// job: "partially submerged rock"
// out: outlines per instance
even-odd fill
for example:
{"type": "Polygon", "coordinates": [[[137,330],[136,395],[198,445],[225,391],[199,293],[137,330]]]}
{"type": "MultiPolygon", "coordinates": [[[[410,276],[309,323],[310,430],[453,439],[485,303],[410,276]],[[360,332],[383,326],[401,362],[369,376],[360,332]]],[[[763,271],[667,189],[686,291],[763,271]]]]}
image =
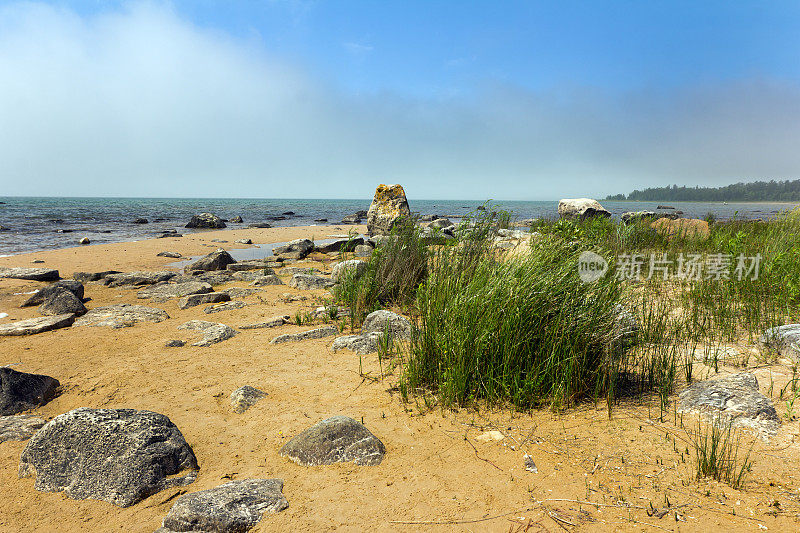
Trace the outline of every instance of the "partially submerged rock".
{"type": "Polygon", "coordinates": [[[254,387],[245,385],[235,390],[230,397],[231,405],[235,413],[242,413],[267,395],[266,393],[254,387]]]}
{"type": "Polygon", "coordinates": [[[279,479],[246,479],[231,481],[215,488],[186,494],[178,498],[163,521],[163,526],[156,533],[198,532],[211,533],[234,533],[245,532],[252,528],[261,520],[263,513],[267,512],[271,513],[280,512],[290,505],[282,493],[283,481],[279,479]]]}
{"type": "Polygon", "coordinates": [[[276,344],[288,342],[297,342],[312,339],[317,339],[335,335],[339,332],[338,327],[331,325],[323,327],[309,330],[298,333],[281,335],[273,339],[269,344],[276,344]]]}
{"type": "Polygon", "coordinates": [[[193,320],[178,326],[178,329],[187,330],[194,330],[199,331],[203,334],[203,338],[199,341],[192,344],[192,346],[205,347],[218,343],[231,338],[237,334],[238,332],[232,328],[222,323],[216,323],[198,320],[193,320]]]}
{"type": "Polygon", "coordinates": [[[42,418],[31,415],[12,415],[10,416],[4,416],[0,417],[0,443],[11,440],[20,441],[28,440],[38,430],[47,422],[42,418]]]}
{"type": "Polygon", "coordinates": [[[164,282],[153,285],[137,292],[137,298],[142,299],[149,299],[165,300],[171,298],[178,298],[196,294],[200,294],[211,293],[213,290],[212,286],[208,283],[200,281],[188,281],[180,283],[164,282]]]}
{"type": "Polygon", "coordinates": [[[96,308],[89,311],[82,317],[75,321],[75,326],[85,326],[108,327],[116,329],[127,327],[131,327],[137,323],[142,322],[151,322],[158,323],[169,318],[169,315],[164,311],[160,309],[138,305],[122,304],[115,304],[107,306],[96,308]]]}
{"type": "Polygon", "coordinates": [[[289,286],[303,290],[309,290],[329,288],[335,284],[330,278],[306,274],[294,274],[289,282],[289,286]]]}
{"type": "Polygon", "coordinates": [[[53,492],[63,491],[71,499],[93,499],[104,500],[120,507],[127,507],[168,487],[186,485],[194,481],[198,467],[194,453],[176,426],[165,416],[151,411],[127,409],[102,409],[80,408],[58,416],[46,424],[30,440],[22,453],[19,470],[19,477],[36,476],[35,487],[38,491],[53,492]]]}
{"type": "Polygon", "coordinates": [[[229,253],[224,250],[218,250],[199,259],[185,268],[186,271],[211,271],[226,270],[229,265],[237,263],[236,261],[229,253]]]}
{"type": "Polygon", "coordinates": [[[38,407],[45,404],[56,396],[59,385],[59,381],[49,376],[22,372],[17,371],[7,367],[0,367],[0,415],[12,415],[38,407]]]}
{"type": "Polygon", "coordinates": [[[411,336],[412,326],[408,319],[396,313],[386,310],[379,310],[371,313],[366,317],[362,326],[362,334],[373,332],[382,333],[388,333],[392,338],[401,339],[409,339],[411,336]]]}
{"type": "Polygon", "coordinates": [[[193,215],[189,222],[184,226],[187,228],[203,228],[218,229],[225,228],[226,225],[221,218],[210,213],[201,213],[197,215],[193,215]]]}
{"type": "Polygon", "coordinates": [[[560,218],[571,219],[584,219],[599,216],[610,217],[611,213],[603,207],[600,203],[593,199],[585,198],[579,198],[575,199],[561,199],[558,206],[558,213],[560,218]]]}
{"type": "Polygon", "coordinates": [[[775,434],[780,426],[780,419],[770,399],[759,391],[757,378],[751,373],[740,373],[726,377],[694,383],[679,394],[678,412],[698,413],[709,419],[714,423],[722,426],[741,427],[752,429],[765,439],[775,434]]]}
{"type": "Polygon", "coordinates": [[[225,302],[230,300],[231,298],[229,294],[225,292],[210,292],[212,293],[194,294],[184,297],[179,300],[178,305],[181,309],[188,309],[188,308],[203,304],[225,302]]]}
{"type": "Polygon", "coordinates": [[[350,417],[342,416],[335,416],[315,424],[292,439],[281,448],[280,454],[288,457],[300,465],[309,466],[328,465],[340,462],[353,462],[362,466],[370,466],[380,464],[385,454],[385,445],[378,439],[363,425],[350,417]]]}
{"type": "Polygon", "coordinates": [[[380,184],[376,189],[374,197],[367,214],[367,230],[369,235],[389,235],[399,221],[410,216],[410,210],[403,187],[399,184],[391,185],[380,184]]]}
{"type": "Polygon", "coordinates": [[[0,325],[0,336],[16,336],[36,334],[65,327],[72,325],[75,319],[75,315],[71,313],[61,315],[40,317],[17,321],[6,324],[0,325]]]}
{"type": "Polygon", "coordinates": [[[20,267],[8,268],[0,267],[0,278],[16,279],[38,281],[55,281],[60,278],[58,270],[46,268],[30,268],[20,267]]]}

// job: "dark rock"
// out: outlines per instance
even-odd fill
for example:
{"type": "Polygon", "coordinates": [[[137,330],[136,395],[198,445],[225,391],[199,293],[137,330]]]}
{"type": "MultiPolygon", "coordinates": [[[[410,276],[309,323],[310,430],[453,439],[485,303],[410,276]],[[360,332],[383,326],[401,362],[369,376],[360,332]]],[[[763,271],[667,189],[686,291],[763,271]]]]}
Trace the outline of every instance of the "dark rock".
{"type": "Polygon", "coordinates": [[[323,218],[319,219],[314,219],[315,222],[328,222],[328,219],[326,218],[323,218]]]}
{"type": "Polygon", "coordinates": [[[192,346],[207,347],[231,338],[237,334],[237,331],[224,324],[219,323],[215,323],[197,320],[193,320],[178,326],[178,329],[185,330],[194,330],[199,331],[203,334],[203,338],[199,341],[192,344],[192,346]]]}
{"type": "Polygon", "coordinates": [[[288,457],[300,465],[307,466],[328,465],[340,462],[353,462],[362,466],[379,465],[385,454],[385,445],[360,423],[350,417],[342,416],[335,416],[317,423],[299,434],[282,447],[280,454],[288,457]]]}
{"type": "Polygon", "coordinates": [[[113,274],[121,274],[121,271],[109,270],[107,271],[98,272],[94,273],[82,272],[77,272],[73,273],[73,279],[82,283],[97,281],[103,280],[106,276],[113,274]]]}
{"type": "Polygon", "coordinates": [[[56,417],[39,430],[30,440],[22,453],[19,470],[20,477],[36,476],[35,487],[38,491],[55,492],[62,491],[72,499],[100,499],[121,507],[128,507],[166,488],[185,485],[194,481],[198,464],[193,452],[176,426],[165,416],[151,411],[127,409],[102,409],[80,408],[56,417]]]}
{"type": "Polygon", "coordinates": [[[231,405],[235,413],[242,413],[244,412],[261,399],[268,395],[264,392],[251,386],[242,386],[233,392],[230,397],[231,405]]]}
{"type": "Polygon", "coordinates": [[[337,326],[332,325],[309,330],[298,333],[281,335],[273,339],[269,344],[277,344],[289,342],[298,342],[311,339],[317,339],[337,335],[339,331],[337,326]]]}
{"type": "Polygon", "coordinates": [[[91,243],[90,239],[87,237],[83,237],[77,242],[82,245],[87,245],[91,243]]]}
{"type": "Polygon", "coordinates": [[[137,305],[123,304],[116,304],[92,309],[82,317],[75,321],[75,326],[110,327],[114,329],[119,329],[125,327],[131,327],[140,322],[152,322],[157,323],[169,318],[168,314],[161,309],[137,305]]]}
{"type": "Polygon", "coordinates": [[[186,224],[185,228],[204,228],[219,229],[227,227],[220,217],[209,213],[201,213],[201,214],[192,216],[191,220],[186,224]]]}
{"type": "Polygon", "coordinates": [[[60,383],[50,376],[20,372],[7,367],[0,367],[0,415],[12,415],[38,407],[45,404],[55,396],[60,383]]]}
{"type": "Polygon", "coordinates": [[[177,258],[181,258],[182,256],[183,255],[177,252],[163,251],[157,254],[158,257],[177,258]]]}
{"type": "Polygon", "coordinates": [[[672,210],[676,209],[675,207],[666,205],[658,205],[656,209],[660,209],[659,210],[663,209],[672,210]]]}
{"type": "Polygon", "coordinates": [[[248,531],[260,521],[264,512],[279,512],[290,506],[282,493],[283,481],[279,479],[247,479],[231,481],[213,489],[186,494],[178,498],[163,521],[163,526],[156,533],[198,532],[211,533],[238,533],[248,531]]]}
{"type": "Polygon", "coordinates": [[[182,347],[186,345],[185,341],[177,339],[173,339],[166,342],[165,346],[168,347],[182,347]]]}
{"type": "Polygon", "coordinates": [[[728,377],[694,383],[679,394],[678,412],[699,413],[722,427],[742,427],[751,429],[758,433],[761,438],[766,439],[774,435],[780,426],[780,419],[770,399],[759,391],[757,378],[751,373],[739,373],[728,377]]]}
{"type": "Polygon", "coordinates": [[[248,226],[249,228],[260,229],[272,228],[273,227],[271,224],[267,223],[253,223],[248,226]]]}
{"type": "Polygon", "coordinates": [[[46,423],[46,420],[32,415],[13,415],[11,416],[4,416],[0,417],[0,443],[11,440],[20,441],[28,440],[32,435],[46,423]]]}
{"type": "Polygon", "coordinates": [[[288,217],[284,216],[268,216],[266,217],[268,220],[277,221],[284,220],[288,217]]]}
{"type": "Polygon", "coordinates": [[[282,215],[290,216],[294,216],[295,214],[295,212],[293,211],[285,211],[287,212],[283,212],[282,215]]]}
{"type": "Polygon", "coordinates": [[[144,218],[136,218],[135,220],[134,218],[133,224],[147,224],[149,223],[148,219],[144,218]]]}
{"type": "Polygon", "coordinates": [[[171,233],[163,233],[157,236],[157,238],[180,237],[184,236],[175,232],[171,233]]]}
{"type": "Polygon", "coordinates": [[[0,336],[17,336],[35,334],[65,327],[72,325],[75,319],[75,315],[71,313],[62,315],[40,317],[12,322],[7,324],[0,325],[0,336]]]}
{"type": "Polygon", "coordinates": [[[46,268],[32,268],[17,267],[13,268],[0,268],[0,278],[4,278],[39,281],[56,281],[60,278],[58,270],[46,268]]]}
{"type": "Polygon", "coordinates": [[[72,313],[79,316],[85,314],[87,310],[82,301],[73,293],[66,289],[61,288],[48,296],[45,300],[39,307],[40,313],[44,315],[62,315],[72,313]]]}
{"type": "Polygon", "coordinates": [[[334,283],[330,278],[319,276],[303,274],[294,274],[289,282],[289,286],[303,290],[308,290],[328,288],[334,285],[334,283]]]}
{"type": "Polygon", "coordinates": [[[314,245],[312,241],[308,239],[297,239],[287,243],[285,245],[273,248],[273,254],[282,255],[294,254],[296,259],[301,259],[307,256],[314,249],[314,245]]]}
{"type": "Polygon", "coordinates": [[[364,244],[364,239],[361,237],[355,237],[351,239],[338,239],[330,243],[324,244],[319,246],[315,245],[315,250],[323,253],[340,252],[352,252],[356,246],[364,244]]]}
{"type": "Polygon", "coordinates": [[[151,285],[169,280],[177,275],[175,272],[164,271],[158,272],[139,271],[135,272],[107,274],[102,279],[103,284],[110,287],[136,286],[151,285]]]}
{"type": "Polygon", "coordinates": [[[236,223],[240,224],[243,223],[243,220],[241,216],[235,216],[229,220],[232,223],[236,223]]]}
{"type": "Polygon", "coordinates": [[[412,327],[408,319],[402,316],[387,310],[379,310],[371,313],[366,317],[362,326],[362,334],[373,332],[383,333],[387,332],[392,338],[403,339],[410,339],[412,327]]]}
{"type": "Polygon", "coordinates": [[[63,234],[71,233],[75,230],[69,229],[59,229],[55,231],[56,233],[63,234]]]}
{"type": "Polygon", "coordinates": [[[216,271],[221,270],[225,270],[228,265],[235,264],[236,260],[227,252],[223,250],[218,250],[209,254],[186,267],[186,270],[216,271]]]}
{"type": "Polygon", "coordinates": [[[20,306],[25,307],[43,304],[49,298],[59,292],[66,290],[72,292],[81,301],[84,296],[84,287],[82,283],[74,280],[60,280],[38,290],[20,306]]]}
{"type": "Polygon", "coordinates": [[[210,292],[212,293],[194,294],[184,297],[179,300],[178,305],[181,309],[188,309],[188,308],[203,304],[223,302],[230,301],[230,295],[224,292],[210,292]]]}
{"type": "Polygon", "coordinates": [[[3,225],[0,225],[0,231],[10,231],[10,228],[3,225]]]}

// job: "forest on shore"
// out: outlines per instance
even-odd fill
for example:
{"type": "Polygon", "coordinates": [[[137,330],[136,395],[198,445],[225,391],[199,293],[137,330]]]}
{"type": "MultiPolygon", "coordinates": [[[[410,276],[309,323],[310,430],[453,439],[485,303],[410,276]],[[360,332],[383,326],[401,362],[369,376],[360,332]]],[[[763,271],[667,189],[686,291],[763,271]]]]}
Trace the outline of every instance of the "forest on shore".
{"type": "Polygon", "coordinates": [[[709,202],[720,201],[742,202],[759,201],[791,202],[800,201],[800,180],[785,180],[781,181],[771,180],[770,181],[742,182],[722,187],[692,187],[673,185],[664,187],[648,188],[641,190],[635,190],[627,195],[623,194],[609,195],[605,200],[660,201],[705,201],[709,202]]]}

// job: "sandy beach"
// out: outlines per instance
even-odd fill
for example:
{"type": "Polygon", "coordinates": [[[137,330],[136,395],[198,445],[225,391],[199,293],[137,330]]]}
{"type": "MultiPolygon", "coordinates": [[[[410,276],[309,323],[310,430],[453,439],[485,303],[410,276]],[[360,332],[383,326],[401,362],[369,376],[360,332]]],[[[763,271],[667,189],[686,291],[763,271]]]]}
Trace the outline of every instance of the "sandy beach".
{"type": "MultiPolygon", "coordinates": [[[[693,481],[694,470],[683,454],[690,447],[678,414],[657,425],[649,415],[659,400],[640,399],[617,406],[610,420],[604,405],[586,404],[562,413],[492,408],[479,410],[428,408],[419,396],[404,404],[395,388],[396,374],[381,378],[377,354],[359,356],[349,351],[331,352],[331,338],[270,345],[273,337],[314,327],[289,324],[274,328],[242,330],[233,338],[206,348],[190,346],[200,335],[176,327],[191,319],[218,321],[235,328],[275,316],[313,310],[329,296],[326,290],[301,291],[287,286],[269,286],[243,299],[246,307],[207,315],[201,306],[181,310],[174,299],[160,304],[137,299],[136,290],[86,283],[87,308],[119,303],[140,304],[164,309],[171,318],[159,323],[140,323],[128,328],[72,327],[24,337],[0,337],[1,362],[17,370],[53,376],[61,382],[61,395],[32,412],[48,420],[77,407],[147,409],[166,415],[177,425],[196,455],[200,466],[198,480],[185,488],[164,490],[130,507],[120,508],[103,501],[70,499],[62,493],[36,492],[32,478],[18,479],[19,458],[26,442],[0,442],[0,531],[102,531],[153,532],[181,493],[213,488],[231,479],[283,478],[288,510],[265,515],[253,531],[592,531],[710,530],[787,531],[797,529],[799,456],[796,421],[784,424],[771,444],[755,443],[756,460],[749,490],[739,491],[713,481],[693,481]],[[303,467],[278,454],[281,446],[308,426],[337,413],[359,420],[386,445],[386,456],[378,467],[349,464],[303,467]],[[264,390],[268,396],[242,414],[233,413],[228,396],[244,384],[264,390]],[[306,296],[308,300],[284,303],[283,292],[306,296]],[[527,472],[522,459],[529,453],[539,472],[527,472]],[[188,341],[184,348],[164,347],[170,338],[188,341]],[[651,504],[657,509],[671,504],[669,513],[650,517],[651,504]]],[[[155,255],[167,249],[188,256],[204,255],[218,248],[244,248],[232,241],[249,237],[256,243],[282,242],[301,237],[320,239],[363,227],[321,226],[201,232],[180,237],[65,249],[0,258],[0,267],[56,267],[65,279],[75,271],[164,270],[176,260],[155,255]]],[[[1,279],[0,311],[9,314],[1,323],[38,316],[37,307],[19,308],[28,293],[44,285],[40,282],[1,279]]],[[[755,369],[764,393],[772,380],[776,391],[791,378],[790,368],[779,366],[755,369]]],[[[306,260],[293,266],[308,263],[329,273],[331,264],[306,260]]],[[[223,287],[249,287],[247,282],[233,282],[223,287]]]]}

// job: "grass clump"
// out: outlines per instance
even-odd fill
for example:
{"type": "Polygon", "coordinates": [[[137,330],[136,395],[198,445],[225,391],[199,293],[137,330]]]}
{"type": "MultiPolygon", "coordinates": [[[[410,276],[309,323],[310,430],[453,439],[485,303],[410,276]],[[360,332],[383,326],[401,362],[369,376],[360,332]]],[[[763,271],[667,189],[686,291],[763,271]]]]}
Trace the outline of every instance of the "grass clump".
{"type": "Polygon", "coordinates": [[[704,430],[698,421],[698,430],[693,442],[696,454],[696,475],[698,479],[708,477],[727,484],[736,489],[743,488],[747,475],[751,472],[752,464],[750,457],[752,446],[746,452],[741,445],[741,434],[733,431],[730,422],[724,423],[721,419],[717,419],[704,430]]]}

